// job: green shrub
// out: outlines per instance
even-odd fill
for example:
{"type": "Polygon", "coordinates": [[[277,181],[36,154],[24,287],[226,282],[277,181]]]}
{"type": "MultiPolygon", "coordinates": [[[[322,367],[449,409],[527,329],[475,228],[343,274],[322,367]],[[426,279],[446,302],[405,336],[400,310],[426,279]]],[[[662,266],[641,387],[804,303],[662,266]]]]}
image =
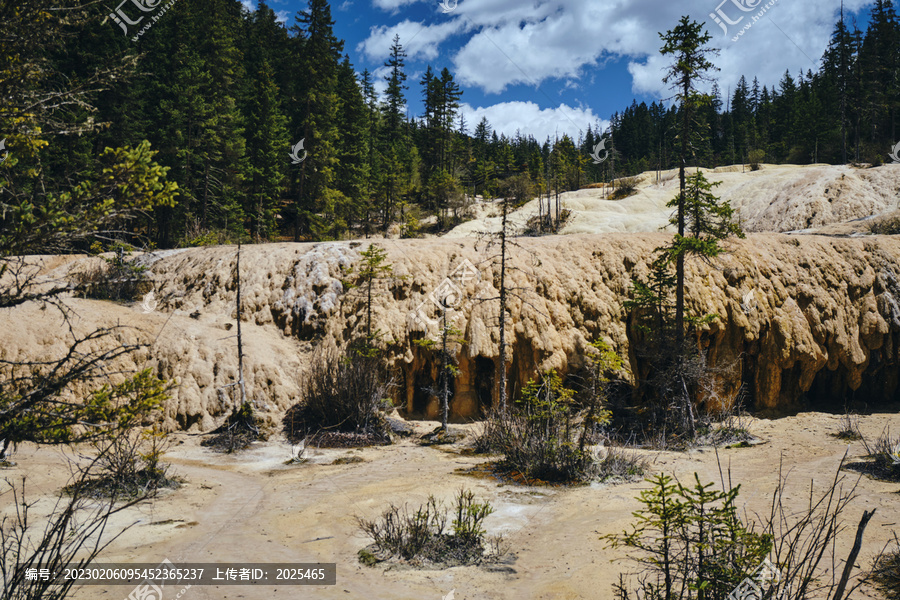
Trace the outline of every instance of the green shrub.
{"type": "MultiPolygon", "coordinates": [[[[740,520],[736,501],[740,485],[725,491],[714,491],[712,483],[702,484],[695,473],[694,483],[688,487],[662,473],[648,480],[652,487],[640,493],[641,509],[635,513],[636,521],[630,531],[602,536],[612,548],[626,548],[629,552],[629,557],[646,568],[647,572],[636,583],[636,596],[650,600],[661,600],[665,598],[726,598],[748,574],[753,573],[769,554],[773,545],[772,535],[755,533],[740,520]],[[697,596],[698,590],[703,590],[703,596],[697,596]]],[[[618,599],[630,598],[629,586],[623,580],[613,588],[618,599]]]]}
{"type": "Polygon", "coordinates": [[[765,151],[761,149],[755,149],[750,151],[748,159],[751,171],[757,171],[761,169],[761,164],[765,158],[765,151]]]}
{"type": "Polygon", "coordinates": [[[473,492],[460,489],[450,510],[432,496],[413,512],[406,505],[399,507],[392,504],[377,520],[356,519],[361,530],[373,540],[373,544],[359,552],[361,562],[370,565],[381,560],[394,558],[415,563],[437,563],[449,566],[479,563],[486,558],[484,520],[494,511],[488,502],[478,503],[473,492]],[[447,523],[451,514],[455,517],[451,524],[452,533],[448,530],[447,523]]]}
{"type": "Polygon", "coordinates": [[[476,449],[483,452],[487,451],[498,452],[503,455],[500,466],[503,470],[520,473],[527,479],[558,482],[586,481],[596,475],[596,458],[576,437],[580,429],[575,421],[574,391],[565,387],[555,371],[550,371],[538,381],[529,381],[514,405],[505,412],[498,411],[490,415],[483,432],[476,444],[476,449]]]}
{"type": "Polygon", "coordinates": [[[624,199],[636,193],[638,185],[640,181],[640,177],[623,177],[613,181],[613,192],[609,195],[609,199],[614,200],[624,199]]]}

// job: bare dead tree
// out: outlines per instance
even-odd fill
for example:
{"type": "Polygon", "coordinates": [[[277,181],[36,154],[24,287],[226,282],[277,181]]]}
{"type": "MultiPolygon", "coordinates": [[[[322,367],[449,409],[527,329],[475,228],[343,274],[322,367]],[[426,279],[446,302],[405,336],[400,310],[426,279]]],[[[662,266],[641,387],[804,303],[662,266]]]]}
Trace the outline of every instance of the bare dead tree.
{"type": "MultiPolygon", "coordinates": [[[[0,596],[5,600],[37,600],[66,598],[76,584],[75,579],[59,577],[29,577],[29,573],[46,568],[50,573],[62,574],[63,570],[83,568],[93,561],[114,541],[133,525],[110,532],[110,518],[155,495],[155,489],[138,496],[113,495],[109,497],[99,498],[90,493],[92,481],[102,473],[106,450],[84,463],[72,459],[70,483],[60,492],[52,509],[47,515],[36,514],[38,510],[38,500],[29,500],[25,477],[18,483],[5,478],[0,485],[0,502],[13,507],[13,512],[0,520],[0,596]]],[[[130,432],[122,431],[117,436],[127,436],[130,432]]]]}

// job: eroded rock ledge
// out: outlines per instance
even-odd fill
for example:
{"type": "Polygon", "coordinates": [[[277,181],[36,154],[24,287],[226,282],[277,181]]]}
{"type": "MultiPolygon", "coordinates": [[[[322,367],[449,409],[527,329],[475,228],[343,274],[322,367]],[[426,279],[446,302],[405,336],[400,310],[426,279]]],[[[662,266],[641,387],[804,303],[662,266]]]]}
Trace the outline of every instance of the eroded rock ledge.
{"type": "MultiPolygon", "coordinates": [[[[790,410],[804,406],[823,408],[861,400],[872,406],[898,399],[900,345],[900,240],[883,236],[848,238],[756,234],[728,243],[729,252],[713,262],[688,261],[686,298],[691,311],[721,315],[701,336],[712,365],[726,367],[718,382],[718,402],[730,402],[742,385],[758,409],[790,410]]],[[[606,338],[623,356],[628,354],[625,313],[621,306],[634,276],[646,276],[653,250],[667,239],[663,234],[605,234],[522,239],[511,255],[510,285],[518,289],[509,302],[510,378],[522,384],[538,370],[554,368],[565,374],[580,366],[584,349],[594,338],[606,338]]],[[[438,402],[426,390],[434,384],[439,366],[431,352],[411,341],[437,332],[426,323],[437,315],[429,297],[465,259],[475,266],[479,276],[454,278],[460,300],[456,327],[464,331],[468,343],[461,348],[451,413],[456,419],[474,418],[494,394],[493,370],[498,358],[497,303],[499,268],[489,260],[496,251],[467,240],[375,240],[387,250],[396,278],[379,283],[374,309],[374,328],[382,331],[398,375],[397,402],[410,416],[435,416],[438,402]]],[[[298,378],[318,344],[344,346],[365,328],[364,295],[343,285],[346,269],[359,260],[361,242],[244,246],[242,258],[248,387],[273,420],[297,400],[298,378]]],[[[153,273],[156,310],[146,315],[139,307],[72,299],[82,328],[114,322],[135,326],[134,337],[155,340],[149,350],[133,357],[135,363],[148,358],[161,375],[181,382],[165,415],[170,427],[210,429],[229,407],[222,388],[235,380],[236,361],[232,347],[234,290],[231,281],[235,247],[209,247],[146,257],[153,273]]],[[[61,348],[66,340],[64,330],[55,328],[47,311],[28,306],[0,313],[0,329],[12,333],[0,348],[2,358],[41,357],[61,348]]],[[[53,263],[53,277],[90,259],[53,263]]]]}

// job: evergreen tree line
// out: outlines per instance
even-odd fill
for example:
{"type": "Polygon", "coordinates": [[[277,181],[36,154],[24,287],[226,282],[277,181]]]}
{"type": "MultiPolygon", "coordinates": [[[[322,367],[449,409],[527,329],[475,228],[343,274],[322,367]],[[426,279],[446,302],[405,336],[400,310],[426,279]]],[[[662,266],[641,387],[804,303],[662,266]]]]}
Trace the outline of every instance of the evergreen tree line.
{"type": "MultiPolygon", "coordinates": [[[[733,90],[723,95],[717,84],[713,84],[710,102],[695,115],[696,133],[690,141],[689,165],[710,166],[764,161],[795,164],[863,162],[880,165],[897,142],[897,115],[900,108],[900,49],[895,42],[900,34],[900,25],[892,0],[876,0],[865,33],[841,15],[816,71],[785,72],[779,84],[771,88],[742,76],[733,90]]],[[[680,118],[679,105],[668,108],[661,102],[634,104],[611,118],[613,144],[623,175],[678,167],[678,153],[674,151],[680,118]]]]}
{"type": "MultiPolygon", "coordinates": [[[[6,82],[21,97],[42,96],[51,122],[34,129],[27,102],[0,112],[8,150],[17,157],[5,164],[7,206],[37,205],[95,175],[104,149],[150,145],[155,160],[178,189],[174,198],[124,222],[114,236],[163,247],[233,241],[337,239],[382,234],[408,236],[445,230],[469,216],[474,196],[515,195],[518,202],[541,194],[547,199],[542,215],[551,216],[551,195],[646,170],[679,167],[680,105],[636,103],[613,117],[609,131],[590,124],[576,140],[566,135],[541,142],[528,133],[498,134],[485,118],[472,127],[459,112],[462,92],[450,70],[428,68],[419,82],[407,82],[405,51],[396,37],[386,59],[385,91],[379,99],[372,72],[357,73],[336,36],[328,0],[311,0],[288,27],[264,1],[251,14],[236,0],[179,0],[141,33],[106,16],[107,9],[77,0],[67,2],[96,16],[67,22],[62,11],[42,13],[43,0],[26,0],[23,11],[35,8],[35,18],[60,19],[59,36],[50,43],[15,32],[8,43],[28,56],[36,71],[10,65],[6,82]],[[76,101],[53,105],[53,88],[76,81],[84,84],[76,101]],[[406,105],[415,93],[421,93],[423,115],[408,116],[406,105]]],[[[840,20],[818,71],[786,75],[775,89],[742,78],[724,106],[717,86],[710,101],[695,111],[688,163],[710,166],[748,161],[753,153],[771,162],[876,162],[895,141],[900,59],[894,43],[900,28],[891,0],[877,0],[866,34],[840,20]]]]}

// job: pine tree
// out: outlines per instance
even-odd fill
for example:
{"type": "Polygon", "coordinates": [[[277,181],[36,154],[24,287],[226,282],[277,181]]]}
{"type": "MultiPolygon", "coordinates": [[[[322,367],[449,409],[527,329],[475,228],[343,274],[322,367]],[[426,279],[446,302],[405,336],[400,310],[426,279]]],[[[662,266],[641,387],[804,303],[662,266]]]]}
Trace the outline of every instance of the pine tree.
{"type": "Polygon", "coordinates": [[[277,235],[275,215],[285,188],[285,149],[288,145],[286,119],[281,112],[279,100],[279,90],[274,80],[274,72],[264,59],[255,78],[255,93],[249,107],[247,119],[247,203],[243,211],[249,218],[251,236],[258,242],[264,239],[270,239],[277,235]]]}
{"type": "Polygon", "coordinates": [[[347,202],[336,219],[340,228],[352,230],[367,217],[368,188],[368,155],[370,143],[369,136],[369,115],[363,94],[349,59],[346,57],[339,67],[337,85],[337,94],[340,101],[337,115],[339,135],[337,142],[337,160],[335,172],[335,186],[347,202]]]}
{"type": "Polygon", "coordinates": [[[337,39],[333,32],[334,23],[328,0],[310,0],[307,9],[297,13],[297,23],[291,30],[295,34],[292,59],[296,65],[298,76],[293,82],[291,93],[294,110],[292,117],[293,144],[303,140],[307,156],[298,166],[294,166],[295,175],[294,240],[299,241],[303,235],[317,239],[328,230],[327,222],[334,218],[335,200],[339,198],[333,186],[339,132],[337,128],[337,111],[339,103],[337,92],[338,69],[344,42],[337,39]]]}
{"type": "MultiPolygon", "coordinates": [[[[664,44],[660,51],[664,56],[672,55],[675,61],[667,70],[662,82],[671,84],[680,105],[682,116],[680,139],[680,164],[679,169],[680,191],[676,223],[678,236],[685,236],[685,221],[686,175],[685,171],[689,145],[694,126],[693,119],[698,108],[708,101],[707,97],[700,93],[697,89],[698,84],[708,79],[707,72],[718,69],[706,58],[719,52],[707,46],[712,37],[705,31],[703,25],[691,20],[686,16],[681,18],[678,26],[665,34],[659,33],[664,44]]],[[[676,346],[680,348],[683,342],[684,304],[684,256],[680,253],[676,260],[676,275],[677,279],[676,296],[676,346]]]]}

